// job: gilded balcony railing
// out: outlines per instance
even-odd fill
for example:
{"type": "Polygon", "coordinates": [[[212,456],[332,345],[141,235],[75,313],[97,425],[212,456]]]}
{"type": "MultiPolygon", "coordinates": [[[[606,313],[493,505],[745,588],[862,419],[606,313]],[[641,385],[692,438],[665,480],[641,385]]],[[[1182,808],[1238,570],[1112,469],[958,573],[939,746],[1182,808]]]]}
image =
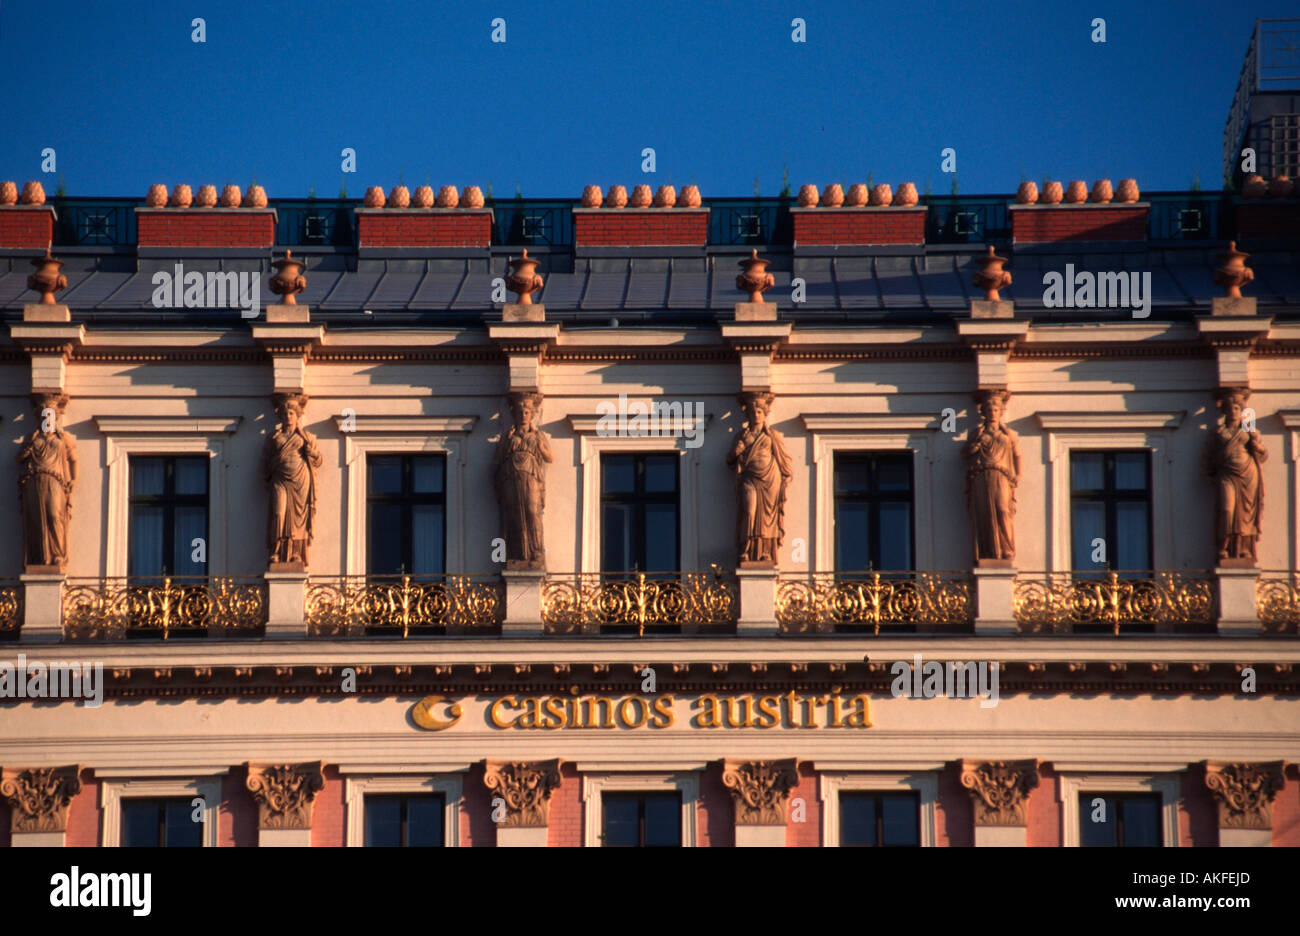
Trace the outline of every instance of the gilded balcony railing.
{"type": "Polygon", "coordinates": [[[725,632],[733,629],[738,615],[739,598],[736,580],[715,564],[710,572],[611,573],[549,575],[544,583],[541,598],[544,632],[552,634],[593,634],[633,631],[642,637],[648,630],[668,633],[725,632]]]}
{"type": "Polygon", "coordinates": [[[266,583],[252,579],[181,577],[132,577],[122,578],[69,579],[65,582],[62,599],[64,636],[68,639],[121,639],[129,636],[154,637],[251,636],[261,632],[267,620],[266,583]]]}
{"type": "Polygon", "coordinates": [[[1084,632],[1107,628],[1117,635],[1124,631],[1162,631],[1205,632],[1213,626],[1216,602],[1215,580],[1209,572],[1127,572],[1021,574],[1016,577],[1013,594],[1013,610],[1021,632],[1039,634],[1084,632]]]}
{"type": "Polygon", "coordinates": [[[939,631],[966,630],[973,620],[973,606],[970,574],[949,572],[886,572],[862,574],[829,573],[780,577],[776,597],[776,617],[780,632],[790,634],[826,633],[869,629],[878,635],[882,626],[898,630],[931,629],[939,631]]]}
{"type": "Polygon", "coordinates": [[[460,575],[430,576],[311,576],[306,589],[305,614],[309,637],[336,637],[397,635],[491,633],[498,632],[504,616],[504,590],[497,577],[460,575]]]}
{"type": "Polygon", "coordinates": [[[24,591],[21,583],[10,580],[0,580],[0,638],[7,638],[11,639],[16,636],[20,629],[23,621],[24,591]]]}
{"type": "Polygon", "coordinates": [[[1295,634],[1300,632],[1300,572],[1285,573],[1262,573],[1256,585],[1256,605],[1259,618],[1266,632],[1295,634]]]}

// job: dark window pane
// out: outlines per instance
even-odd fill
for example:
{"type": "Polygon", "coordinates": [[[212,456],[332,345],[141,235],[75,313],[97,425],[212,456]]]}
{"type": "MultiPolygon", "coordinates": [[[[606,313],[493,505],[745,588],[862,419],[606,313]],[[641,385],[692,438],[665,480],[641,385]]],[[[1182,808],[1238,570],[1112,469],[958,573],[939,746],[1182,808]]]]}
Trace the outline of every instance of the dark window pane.
{"type": "Polygon", "coordinates": [[[407,847],[439,847],[444,845],[444,805],[442,796],[411,796],[406,798],[407,812],[407,847]]]}
{"type": "Polygon", "coordinates": [[[840,800],[840,838],[842,846],[876,846],[876,797],[871,794],[842,794],[840,800]]]}
{"type": "MultiPolygon", "coordinates": [[[[1094,539],[1105,539],[1105,504],[1100,502],[1077,502],[1072,505],[1071,529],[1072,533],[1072,556],[1074,569],[1083,571],[1107,568],[1105,562],[1094,562],[1092,558],[1094,551],[1094,539]]],[[[1111,544],[1106,544],[1107,548],[1106,554],[1109,559],[1111,544]]]]}
{"type": "Polygon", "coordinates": [[[1148,504],[1144,501],[1137,502],[1119,502],[1115,505],[1116,513],[1116,542],[1114,546],[1114,568],[1128,570],[1143,570],[1151,568],[1149,533],[1150,526],[1148,504]]]}
{"type": "Polygon", "coordinates": [[[677,505],[651,505],[646,506],[646,572],[674,571],[678,568],[677,553],[677,505]]]}
{"type": "Polygon", "coordinates": [[[440,455],[380,455],[369,457],[368,536],[368,570],[372,575],[439,575],[445,573],[445,458],[440,455]]]}
{"type": "Polygon", "coordinates": [[[403,565],[402,546],[402,512],[400,504],[375,503],[370,505],[370,518],[368,534],[369,570],[371,574],[397,574],[403,565]]]}
{"type": "MultiPolygon", "coordinates": [[[[168,801],[165,806],[165,847],[201,847],[203,823],[194,821],[195,808],[190,800],[168,801]]],[[[198,815],[203,816],[202,810],[198,815]]]]}
{"type": "Polygon", "coordinates": [[[606,795],[603,800],[605,825],[604,834],[604,845],[609,846],[639,846],[639,818],[640,806],[638,798],[634,795],[623,795],[606,795]]]}
{"type": "Polygon", "coordinates": [[[1080,828],[1080,845],[1087,847],[1108,847],[1115,846],[1118,826],[1117,803],[1114,798],[1094,793],[1081,793],[1079,804],[1080,828]],[[1103,804],[1096,804],[1096,800],[1101,800],[1103,804]]]}
{"type": "Polygon", "coordinates": [[[835,491],[866,493],[869,488],[869,463],[865,459],[846,456],[835,459],[835,491]]]}
{"type": "Polygon", "coordinates": [[[440,574],[444,572],[444,508],[441,504],[415,506],[411,507],[412,531],[412,573],[418,575],[440,574]]]}
{"type": "Polygon", "coordinates": [[[632,509],[627,505],[606,503],[602,512],[602,534],[603,544],[602,567],[605,571],[612,572],[630,571],[633,563],[631,544],[632,509]]]}
{"type": "Polygon", "coordinates": [[[1089,453],[1075,452],[1070,454],[1071,480],[1071,489],[1077,491],[1083,490],[1094,491],[1101,491],[1104,487],[1104,453],[1089,453]]]}
{"type": "Polygon", "coordinates": [[[401,797],[365,797],[365,845],[371,847],[396,847],[401,845],[401,797]]]}
{"type": "Polygon", "coordinates": [[[868,504],[849,502],[836,505],[836,523],[837,569],[849,572],[866,570],[869,562],[868,504]]]}
{"type": "Polygon", "coordinates": [[[882,846],[919,846],[919,803],[916,797],[909,795],[887,795],[881,797],[882,813],[882,846]]]}
{"type": "Polygon", "coordinates": [[[163,555],[164,529],[164,507],[131,505],[130,532],[129,575],[152,576],[162,574],[164,564],[163,555]]]}
{"type": "Polygon", "coordinates": [[[402,461],[400,456],[371,456],[369,460],[369,490],[371,494],[400,494],[402,490],[402,461]]]}
{"type": "Polygon", "coordinates": [[[1161,825],[1161,803],[1158,797],[1143,797],[1126,798],[1121,804],[1122,810],[1123,840],[1122,845],[1126,847],[1157,847],[1163,844],[1161,825]]]}
{"type": "Polygon", "coordinates": [[[912,568],[911,522],[911,504],[882,502],[879,506],[880,516],[880,549],[881,569],[890,570],[908,570],[912,568]]]}
{"type": "MultiPolygon", "coordinates": [[[[171,569],[175,575],[202,575],[206,573],[206,562],[199,562],[192,559],[196,553],[195,540],[205,540],[207,535],[207,507],[185,506],[176,506],[175,511],[175,529],[174,554],[171,569]]],[[[206,545],[203,551],[197,554],[206,557],[206,545]]]]}
{"type": "Polygon", "coordinates": [[[682,821],[680,799],[677,795],[654,795],[645,797],[645,846],[650,847],[674,847],[681,845],[681,825],[682,821]]]}
{"type": "Polygon", "coordinates": [[[207,457],[195,457],[191,458],[175,458],[174,463],[174,490],[177,495],[202,495],[208,493],[208,484],[209,466],[207,457]]]}
{"type": "Polygon", "coordinates": [[[1147,489],[1147,475],[1148,457],[1145,452],[1135,452],[1133,453],[1116,453],[1114,457],[1115,461],[1115,486],[1116,490],[1143,491],[1147,489]]]}
{"type": "Polygon", "coordinates": [[[159,807],[157,802],[152,800],[128,800],[122,800],[122,846],[127,847],[158,847],[160,838],[159,827],[159,807]]]}
{"type": "Polygon", "coordinates": [[[677,491],[677,467],[680,456],[674,455],[663,455],[645,457],[644,480],[644,490],[648,493],[671,493],[677,491]]]}
{"type": "Polygon", "coordinates": [[[877,458],[876,463],[876,479],[878,489],[882,491],[907,491],[911,489],[910,467],[910,458],[877,458]]]}
{"type": "Polygon", "coordinates": [[[623,456],[605,456],[602,460],[602,474],[603,492],[608,493],[632,493],[635,489],[635,462],[633,456],[623,456]]]}
{"type": "Polygon", "coordinates": [[[836,569],[845,572],[909,570],[913,567],[913,514],[911,488],[911,454],[843,453],[835,456],[836,569]]]}
{"type": "Polygon", "coordinates": [[[445,463],[443,457],[413,457],[412,476],[412,493],[442,493],[444,489],[444,469],[445,463]]]}
{"type": "Polygon", "coordinates": [[[164,493],[165,473],[165,459],[160,457],[130,457],[130,479],[131,495],[160,496],[164,493]]]}

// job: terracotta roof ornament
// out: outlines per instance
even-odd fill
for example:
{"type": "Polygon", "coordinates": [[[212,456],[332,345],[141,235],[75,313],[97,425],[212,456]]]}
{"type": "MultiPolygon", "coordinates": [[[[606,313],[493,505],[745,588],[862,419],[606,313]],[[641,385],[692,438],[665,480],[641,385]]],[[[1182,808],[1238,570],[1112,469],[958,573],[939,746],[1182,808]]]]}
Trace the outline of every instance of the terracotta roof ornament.
{"type": "Polygon", "coordinates": [[[1009,287],[1012,281],[1011,273],[1002,270],[1002,265],[1007,262],[1007,258],[996,255],[993,246],[989,244],[986,254],[978,259],[980,270],[973,276],[973,282],[976,287],[985,290],[985,301],[1000,302],[999,290],[1009,287]]]}
{"type": "Polygon", "coordinates": [[[52,257],[50,247],[47,246],[45,257],[32,258],[31,264],[36,268],[36,272],[30,275],[27,282],[28,288],[41,294],[40,305],[56,305],[54,293],[65,289],[68,284],[67,277],[59,273],[64,261],[52,257]]]}
{"type": "Polygon", "coordinates": [[[284,305],[297,305],[295,295],[305,290],[307,280],[300,274],[304,267],[303,262],[292,256],[292,250],[286,250],[285,256],[272,262],[276,272],[269,281],[269,288],[275,294],[283,297],[282,301],[284,305]]]}
{"type": "Polygon", "coordinates": [[[1225,288],[1225,298],[1241,298],[1240,288],[1254,279],[1253,271],[1245,265],[1245,261],[1251,255],[1237,250],[1235,241],[1229,243],[1227,251],[1217,257],[1219,265],[1213,272],[1213,282],[1225,288]]]}
{"type": "Polygon", "coordinates": [[[752,249],[750,258],[743,259],[739,264],[744,271],[736,279],[736,288],[749,294],[748,302],[757,303],[763,303],[762,293],[774,286],[774,277],[766,271],[770,260],[759,257],[756,249],[752,249]]]}
{"type": "Polygon", "coordinates": [[[16,183],[12,181],[4,181],[0,183],[0,205],[8,206],[15,205],[18,201],[19,193],[16,183]]]}
{"type": "Polygon", "coordinates": [[[518,294],[518,305],[533,305],[531,294],[542,289],[544,283],[542,278],[535,273],[538,262],[535,258],[529,257],[526,247],[520,258],[510,258],[509,263],[511,272],[506,281],[507,287],[518,294]]]}

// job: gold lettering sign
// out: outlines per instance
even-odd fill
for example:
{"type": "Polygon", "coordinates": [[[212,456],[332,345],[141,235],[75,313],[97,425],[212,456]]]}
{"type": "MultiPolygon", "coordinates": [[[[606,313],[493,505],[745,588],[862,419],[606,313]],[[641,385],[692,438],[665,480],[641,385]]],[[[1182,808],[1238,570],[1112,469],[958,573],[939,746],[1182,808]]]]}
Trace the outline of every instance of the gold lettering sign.
{"type": "MultiPolygon", "coordinates": [[[[805,695],[793,691],[782,694],[702,695],[679,701],[671,694],[649,696],[631,695],[616,697],[593,695],[507,695],[484,699],[481,703],[485,725],[500,730],[635,729],[664,730],[680,724],[691,729],[753,728],[758,729],[854,729],[871,727],[868,696],[862,694],[846,696],[836,689],[824,695],[805,695]]],[[[430,696],[419,701],[411,711],[412,719],[421,729],[444,730],[459,722],[464,712],[461,704],[442,696],[430,696]],[[444,705],[449,719],[437,717],[444,705]]]]}

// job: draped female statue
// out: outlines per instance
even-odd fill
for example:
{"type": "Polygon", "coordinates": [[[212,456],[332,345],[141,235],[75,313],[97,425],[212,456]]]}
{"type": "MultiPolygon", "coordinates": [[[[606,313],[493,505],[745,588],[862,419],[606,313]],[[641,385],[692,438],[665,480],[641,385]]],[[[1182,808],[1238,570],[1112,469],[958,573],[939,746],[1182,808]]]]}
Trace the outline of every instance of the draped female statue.
{"type": "Polygon", "coordinates": [[[1223,414],[1222,423],[1209,435],[1203,455],[1203,472],[1216,485],[1215,542],[1218,559],[1253,562],[1260,533],[1263,498],[1262,464],[1268,455],[1258,432],[1243,423],[1243,411],[1250,394],[1248,390],[1230,389],[1219,392],[1218,404],[1223,414]]]}
{"type": "Polygon", "coordinates": [[[315,470],[322,465],[322,457],[316,445],[316,437],[301,426],[301,419],[308,399],[305,394],[275,394],[274,405],[281,422],[276,432],[266,440],[260,469],[270,492],[269,507],[268,542],[271,563],[306,568],[309,546],[312,541],[316,503],[315,470]]]}
{"type": "Polygon", "coordinates": [[[727,464],[735,468],[738,475],[738,516],[737,545],[740,564],[776,564],[784,535],[784,510],[787,488],[793,475],[790,459],[781,434],[766,424],[774,395],[767,392],[750,392],[742,395],[740,401],[747,420],[745,431],[740,434],[727,458],[727,464]]]}
{"type": "Polygon", "coordinates": [[[25,566],[28,571],[65,571],[68,557],[68,534],[72,505],[71,496],[77,473],[76,439],[58,425],[69,398],[63,394],[41,394],[33,397],[37,410],[37,427],[21,445],[17,458],[20,467],[18,483],[22,515],[25,566]]]}
{"type": "Polygon", "coordinates": [[[513,424],[498,444],[493,463],[493,475],[505,541],[508,569],[545,569],[545,554],[543,532],[546,466],[553,461],[549,436],[535,427],[543,397],[537,392],[512,392],[509,397],[513,424]]]}
{"type": "Polygon", "coordinates": [[[962,455],[969,461],[967,472],[968,500],[974,537],[975,561],[1008,563],[1015,558],[1014,519],[1016,511],[1016,491],[1022,471],[1018,435],[1002,423],[1008,393],[1003,390],[983,390],[975,394],[981,415],[980,425],[971,427],[962,455]]]}

